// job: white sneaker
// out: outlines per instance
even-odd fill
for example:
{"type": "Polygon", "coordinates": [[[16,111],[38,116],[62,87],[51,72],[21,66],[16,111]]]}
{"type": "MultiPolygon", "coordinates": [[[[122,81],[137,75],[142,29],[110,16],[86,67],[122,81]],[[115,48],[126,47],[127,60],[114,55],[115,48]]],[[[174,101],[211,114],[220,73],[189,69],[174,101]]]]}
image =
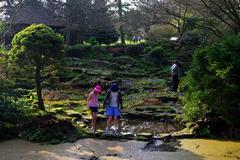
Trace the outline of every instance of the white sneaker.
{"type": "Polygon", "coordinates": [[[109,135],[110,134],[110,130],[106,128],[107,129],[105,129],[103,134],[105,135],[109,135]]]}
{"type": "Polygon", "coordinates": [[[114,131],[115,136],[120,136],[121,134],[120,130],[118,129],[114,131]]]}
{"type": "Polygon", "coordinates": [[[95,134],[96,133],[96,129],[91,128],[92,133],[95,134]]]}
{"type": "Polygon", "coordinates": [[[116,131],[117,129],[118,128],[114,125],[110,127],[111,130],[116,131]]]}

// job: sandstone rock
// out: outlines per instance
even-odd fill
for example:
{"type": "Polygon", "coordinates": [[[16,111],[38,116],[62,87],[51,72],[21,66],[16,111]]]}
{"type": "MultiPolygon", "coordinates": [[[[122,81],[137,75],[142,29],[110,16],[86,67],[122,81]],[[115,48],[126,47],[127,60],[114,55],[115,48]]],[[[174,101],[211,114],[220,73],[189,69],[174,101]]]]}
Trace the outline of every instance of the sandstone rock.
{"type": "Polygon", "coordinates": [[[185,128],[183,130],[172,133],[171,136],[174,138],[190,138],[194,137],[194,130],[193,129],[185,128]]]}
{"type": "Polygon", "coordinates": [[[167,133],[161,133],[157,136],[153,136],[154,139],[162,139],[171,138],[171,134],[167,133]]]}
{"type": "Polygon", "coordinates": [[[142,141],[147,141],[153,137],[153,134],[152,133],[148,133],[142,132],[143,133],[138,133],[137,136],[137,140],[142,141]]]}
{"type": "Polygon", "coordinates": [[[152,134],[148,133],[139,133],[136,138],[138,138],[135,140],[142,141],[148,141],[152,138],[152,134]]]}

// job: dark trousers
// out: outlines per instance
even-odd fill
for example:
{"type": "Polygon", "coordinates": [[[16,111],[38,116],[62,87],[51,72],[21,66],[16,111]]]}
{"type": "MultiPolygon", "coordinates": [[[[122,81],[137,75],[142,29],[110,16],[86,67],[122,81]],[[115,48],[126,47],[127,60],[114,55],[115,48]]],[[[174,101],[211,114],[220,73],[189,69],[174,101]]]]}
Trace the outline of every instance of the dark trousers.
{"type": "Polygon", "coordinates": [[[178,75],[173,75],[172,78],[172,91],[177,92],[179,81],[178,75]]]}

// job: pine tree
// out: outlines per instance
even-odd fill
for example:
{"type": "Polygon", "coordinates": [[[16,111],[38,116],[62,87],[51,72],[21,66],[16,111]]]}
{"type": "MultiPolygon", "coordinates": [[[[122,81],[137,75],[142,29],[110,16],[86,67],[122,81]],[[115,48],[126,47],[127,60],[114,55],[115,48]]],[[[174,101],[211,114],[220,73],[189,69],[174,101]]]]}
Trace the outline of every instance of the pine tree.
{"type": "Polygon", "coordinates": [[[113,23],[112,18],[109,12],[109,8],[108,8],[106,0],[95,0],[92,7],[91,22],[91,35],[93,35],[96,39],[99,44],[103,43],[107,44],[112,43],[118,40],[117,34],[116,34],[113,23]]]}

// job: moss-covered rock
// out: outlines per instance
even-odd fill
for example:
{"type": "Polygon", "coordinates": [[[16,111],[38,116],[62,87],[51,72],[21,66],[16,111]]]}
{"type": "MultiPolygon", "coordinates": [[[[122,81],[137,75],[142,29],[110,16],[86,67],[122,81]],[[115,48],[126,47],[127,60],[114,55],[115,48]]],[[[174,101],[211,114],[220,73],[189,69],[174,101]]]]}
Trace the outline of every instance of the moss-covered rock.
{"type": "Polygon", "coordinates": [[[80,113],[73,110],[66,110],[65,112],[67,116],[73,117],[82,118],[82,115],[80,113]]]}
{"type": "Polygon", "coordinates": [[[174,120],[174,119],[176,115],[175,114],[165,113],[160,113],[155,115],[154,114],[154,119],[157,120],[174,120]]]}
{"type": "Polygon", "coordinates": [[[92,116],[89,114],[85,115],[82,117],[82,118],[87,121],[90,122],[92,120],[92,116]]]}
{"type": "Polygon", "coordinates": [[[82,129],[78,129],[70,122],[72,121],[64,120],[60,120],[55,117],[51,115],[47,115],[45,116],[39,116],[32,119],[23,125],[22,130],[20,134],[20,137],[35,142],[47,143],[54,144],[62,142],[73,142],[82,137],[86,137],[86,132],[82,129]]]}
{"type": "Polygon", "coordinates": [[[50,114],[51,113],[58,114],[63,114],[64,112],[63,108],[61,107],[55,107],[57,108],[53,108],[49,109],[50,114]]]}

